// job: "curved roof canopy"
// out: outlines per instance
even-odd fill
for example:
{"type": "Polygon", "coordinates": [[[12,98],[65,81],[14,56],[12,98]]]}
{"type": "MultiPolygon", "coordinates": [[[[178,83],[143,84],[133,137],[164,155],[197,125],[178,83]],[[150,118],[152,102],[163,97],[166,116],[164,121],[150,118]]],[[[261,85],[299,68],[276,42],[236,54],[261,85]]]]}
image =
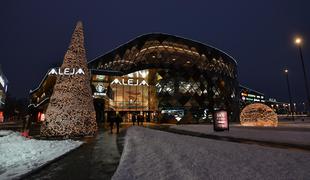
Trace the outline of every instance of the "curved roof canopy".
{"type": "Polygon", "coordinates": [[[88,63],[90,69],[95,70],[102,70],[117,71],[125,74],[144,69],[159,68],[193,68],[202,72],[217,73],[232,78],[237,78],[237,63],[231,56],[220,50],[211,46],[187,39],[171,35],[158,33],[153,33],[140,36],[120,46],[106,54],[96,58],[88,63]]]}

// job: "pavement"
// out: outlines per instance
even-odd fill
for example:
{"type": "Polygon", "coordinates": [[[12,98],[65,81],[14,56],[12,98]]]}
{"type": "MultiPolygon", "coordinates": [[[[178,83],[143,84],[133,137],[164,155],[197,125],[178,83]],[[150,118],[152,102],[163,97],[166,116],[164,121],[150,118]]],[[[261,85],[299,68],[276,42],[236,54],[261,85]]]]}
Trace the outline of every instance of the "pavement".
{"type": "MultiPolygon", "coordinates": [[[[85,139],[85,144],[81,147],[65,156],[59,160],[51,164],[39,171],[25,178],[30,180],[43,179],[55,179],[60,180],[75,179],[79,180],[92,179],[111,179],[118,166],[124,146],[124,140],[127,128],[133,125],[130,123],[122,123],[122,128],[119,135],[115,134],[116,130],[114,128],[114,134],[110,134],[109,130],[100,129],[97,136],[94,138],[85,139]]],[[[255,144],[265,146],[276,147],[284,149],[299,150],[303,150],[310,151],[310,128],[303,123],[310,123],[308,122],[287,122],[277,128],[257,128],[243,127],[233,123],[229,131],[221,132],[213,132],[213,125],[178,125],[164,124],[144,123],[144,127],[180,134],[219,140],[224,141],[228,141],[249,144],[255,144]]]]}
{"type": "Polygon", "coordinates": [[[96,179],[96,180],[103,179],[111,179],[111,178],[116,170],[120,159],[123,140],[125,133],[124,129],[121,130],[120,134],[112,134],[107,130],[100,129],[98,134],[95,138],[91,138],[85,139],[85,144],[81,147],[65,156],[61,159],[49,165],[43,169],[23,179],[32,180],[52,179],[63,180],[73,179],[77,180],[96,179]]]}
{"type": "Polygon", "coordinates": [[[132,127],[127,130],[125,147],[120,164],[113,177],[114,180],[149,179],[175,179],[179,180],[198,179],[236,179],[240,180],[245,179],[260,179],[309,179],[310,175],[309,166],[310,168],[310,153],[303,151],[297,151],[293,149],[286,149],[269,147],[252,144],[237,143],[183,135],[138,127],[132,127]]]}
{"type": "Polygon", "coordinates": [[[220,140],[231,141],[242,143],[249,143],[265,145],[272,146],[276,146],[284,148],[293,148],[310,151],[310,128],[305,128],[305,126],[299,125],[295,125],[291,126],[287,125],[274,128],[262,127],[245,127],[237,125],[232,125],[228,131],[215,132],[212,125],[175,125],[165,129],[165,130],[170,132],[175,133],[194,136],[220,140]]]}

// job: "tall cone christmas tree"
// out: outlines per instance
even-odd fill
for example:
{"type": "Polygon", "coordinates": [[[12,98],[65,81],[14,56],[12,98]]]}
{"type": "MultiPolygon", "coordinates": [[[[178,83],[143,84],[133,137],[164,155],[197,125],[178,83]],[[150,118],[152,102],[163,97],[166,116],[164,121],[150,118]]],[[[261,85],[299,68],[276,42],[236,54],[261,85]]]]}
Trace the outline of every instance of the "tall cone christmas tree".
{"type": "Polygon", "coordinates": [[[78,22],[72,36],[71,42],[65,55],[63,63],[58,72],[64,72],[62,73],[58,73],[56,83],[48,106],[46,112],[45,120],[41,127],[40,135],[44,137],[76,137],[94,135],[97,130],[97,126],[90,83],[89,71],[87,65],[86,54],[84,46],[84,39],[82,22],[78,22]]]}

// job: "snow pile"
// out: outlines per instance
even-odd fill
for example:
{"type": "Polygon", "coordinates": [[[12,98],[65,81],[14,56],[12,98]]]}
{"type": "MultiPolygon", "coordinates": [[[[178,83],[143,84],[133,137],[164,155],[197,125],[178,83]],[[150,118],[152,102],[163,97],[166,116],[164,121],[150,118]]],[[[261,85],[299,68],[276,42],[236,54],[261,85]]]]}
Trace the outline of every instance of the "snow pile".
{"type": "MultiPolygon", "coordinates": [[[[26,173],[37,168],[54,159],[64,154],[69,151],[78,147],[82,144],[82,142],[70,140],[52,141],[38,140],[32,139],[28,139],[22,136],[16,132],[8,132],[6,136],[0,137],[0,179],[10,179],[17,178],[26,173]]],[[[0,130],[1,134],[5,134],[6,133],[0,130]]]]}
{"type": "Polygon", "coordinates": [[[253,128],[239,127],[230,127],[230,131],[216,132],[213,130],[213,126],[211,125],[176,125],[169,127],[174,129],[187,131],[213,135],[230,137],[247,139],[252,140],[257,140],[271,142],[277,142],[290,144],[305,145],[310,145],[310,131],[300,131],[284,130],[279,129],[281,128],[270,129],[256,128],[258,129],[253,128]]]}
{"type": "Polygon", "coordinates": [[[146,179],[176,179],[180,180],[197,179],[289,179],[306,179],[310,177],[310,153],[306,152],[266,147],[256,145],[242,144],[230,142],[212,140],[208,139],[181,135],[138,127],[130,127],[127,132],[124,149],[119,166],[112,179],[117,180],[146,179]]]}
{"type": "Polygon", "coordinates": [[[14,131],[8,130],[0,130],[0,137],[3,136],[5,136],[10,134],[14,131]]]}

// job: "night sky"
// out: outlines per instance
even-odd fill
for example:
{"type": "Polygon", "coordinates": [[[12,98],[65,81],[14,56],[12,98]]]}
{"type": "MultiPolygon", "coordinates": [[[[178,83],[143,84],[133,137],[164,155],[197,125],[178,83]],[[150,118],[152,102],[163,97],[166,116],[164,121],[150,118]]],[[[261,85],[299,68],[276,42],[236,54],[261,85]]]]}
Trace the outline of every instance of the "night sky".
{"type": "Polygon", "coordinates": [[[47,71],[51,67],[60,65],[70,41],[71,35],[77,21],[82,19],[84,26],[85,39],[88,61],[89,61],[142,34],[153,32],[161,32],[176,35],[195,40],[214,46],[226,52],[238,61],[239,80],[241,84],[264,93],[268,97],[274,97],[281,101],[288,101],[288,96],[286,83],[283,71],[283,67],[288,67],[290,72],[290,80],[294,102],[301,103],[306,97],[300,61],[297,49],[293,43],[294,36],[298,34],[302,35],[304,39],[303,52],[309,79],[310,77],[310,0],[279,0],[275,1],[267,0],[253,0],[249,1],[243,0],[209,1],[205,0],[197,1],[182,0],[130,1],[121,0],[105,1],[70,1],[66,0],[40,1],[25,1],[3,0],[0,4],[0,64],[9,81],[9,92],[15,97],[27,97],[30,89],[36,88],[47,71]]]}

